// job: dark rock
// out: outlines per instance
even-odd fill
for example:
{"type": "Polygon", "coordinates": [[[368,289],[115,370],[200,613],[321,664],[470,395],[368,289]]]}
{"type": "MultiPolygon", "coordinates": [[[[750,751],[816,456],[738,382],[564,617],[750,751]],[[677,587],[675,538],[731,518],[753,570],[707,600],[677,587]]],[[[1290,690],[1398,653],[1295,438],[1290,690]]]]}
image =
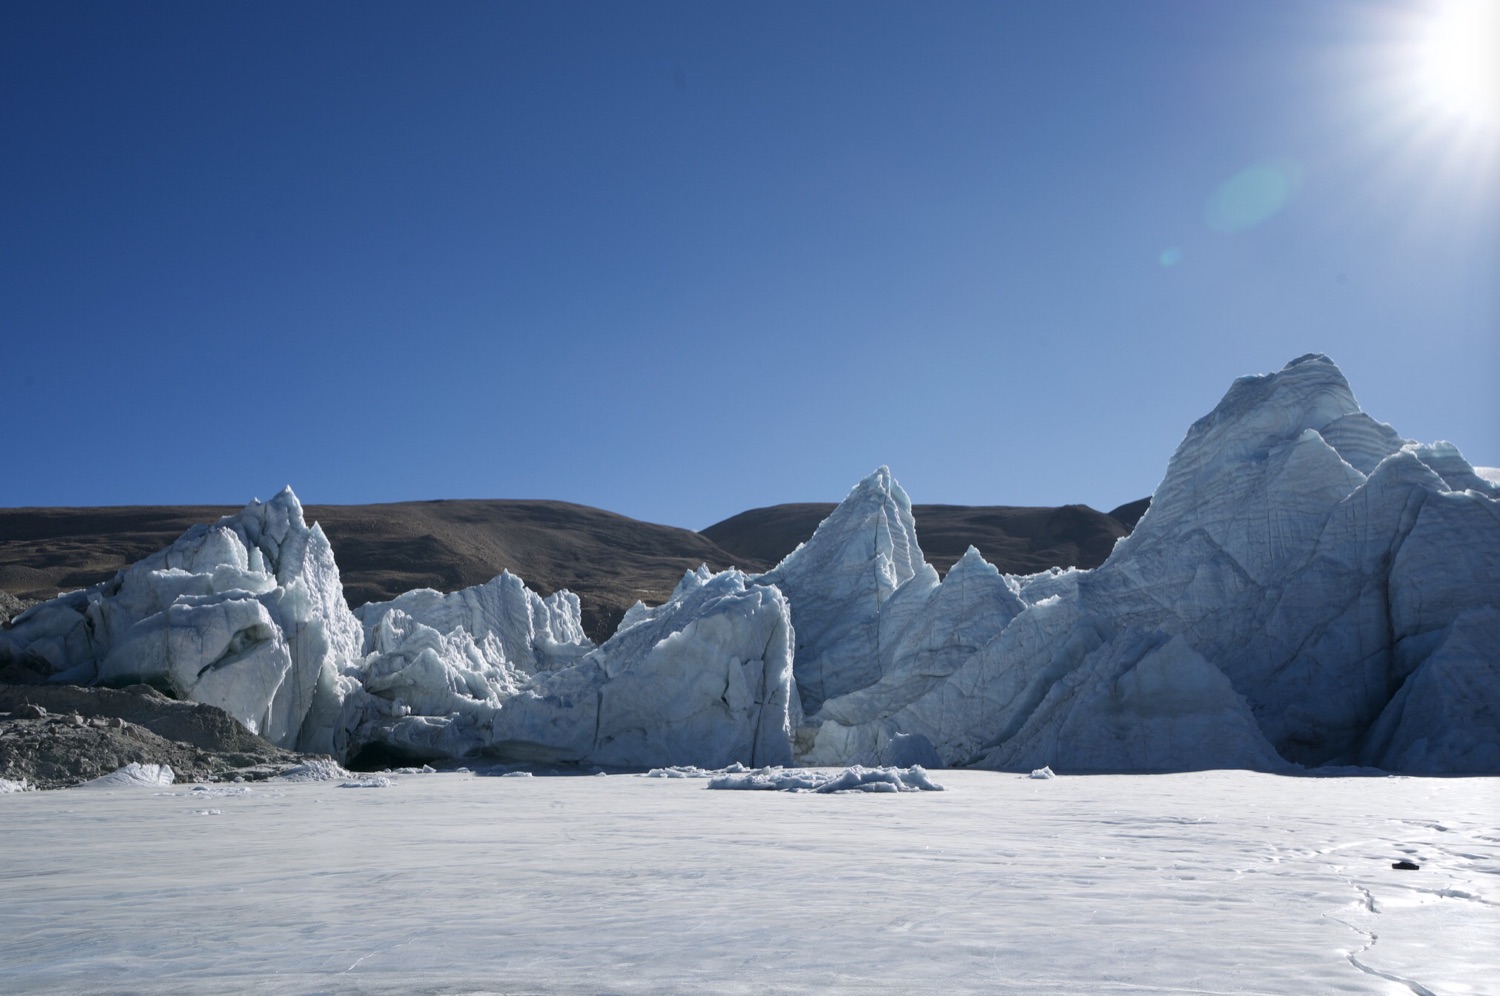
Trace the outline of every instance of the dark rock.
{"type": "Polygon", "coordinates": [[[18,598],[6,591],[0,590],[0,627],[8,624],[10,620],[20,613],[32,603],[18,598]]]}
{"type": "Polygon", "coordinates": [[[169,764],[180,781],[231,779],[242,769],[254,769],[249,778],[265,777],[302,761],[304,756],[274,746],[251,733],[220,709],[198,703],[175,701],[144,685],[124,690],[67,686],[0,686],[0,711],[9,711],[10,718],[0,718],[0,779],[21,780],[41,789],[65,787],[107,774],[131,762],[169,764]]]}
{"type": "Polygon", "coordinates": [[[1417,864],[1408,860],[1402,860],[1392,864],[1392,868],[1398,870],[1419,870],[1420,866],[1417,864]]]}
{"type": "Polygon", "coordinates": [[[12,711],[23,702],[43,707],[45,711],[122,720],[131,725],[142,727],[168,740],[179,741],[210,751],[275,748],[261,738],[253,734],[222,710],[202,703],[173,700],[147,685],[132,685],[125,689],[63,685],[13,686],[0,685],[0,711],[12,711]]]}

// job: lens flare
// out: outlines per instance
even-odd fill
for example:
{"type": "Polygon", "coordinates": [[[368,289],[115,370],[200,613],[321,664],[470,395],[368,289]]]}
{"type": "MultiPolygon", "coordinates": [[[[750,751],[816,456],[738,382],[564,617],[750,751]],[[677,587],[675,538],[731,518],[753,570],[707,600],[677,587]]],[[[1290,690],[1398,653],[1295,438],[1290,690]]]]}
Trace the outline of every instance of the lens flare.
{"type": "Polygon", "coordinates": [[[1298,164],[1290,160],[1270,160],[1247,167],[1224,182],[1213,192],[1204,210],[1205,223],[1212,229],[1226,233],[1238,233],[1258,226],[1280,212],[1293,200],[1301,186],[1301,170],[1298,164]]]}
{"type": "Polygon", "coordinates": [[[1438,8],[1427,26],[1418,49],[1419,71],[1429,99],[1439,111],[1500,128],[1500,0],[1448,0],[1438,8]]]}

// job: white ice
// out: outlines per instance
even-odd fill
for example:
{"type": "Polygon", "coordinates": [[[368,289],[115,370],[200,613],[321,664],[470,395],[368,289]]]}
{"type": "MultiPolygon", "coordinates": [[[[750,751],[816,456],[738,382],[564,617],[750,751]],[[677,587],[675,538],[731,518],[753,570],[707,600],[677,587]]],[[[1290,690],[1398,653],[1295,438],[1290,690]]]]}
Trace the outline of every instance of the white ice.
{"type": "Polygon", "coordinates": [[[755,579],[762,584],[775,585],[790,601],[797,640],[797,681],[803,710],[814,713],[825,700],[869,685],[880,676],[880,615],[888,598],[919,575],[921,584],[936,585],[937,573],[923,561],[917,541],[910,499],[884,466],[858,484],[818,527],[811,538],[787,556],[775,569],[755,579]]]}
{"type": "Polygon", "coordinates": [[[946,791],[879,795],[706,791],[704,780],[618,776],[511,779],[445,774],[398,777],[387,791],[339,791],[334,783],[287,783],[197,804],[175,792],[31,792],[5,796],[0,811],[6,858],[0,881],[0,956],[6,992],[285,993],[617,992],[832,993],[1484,993],[1500,978],[1500,780],[1493,778],[1295,778],[1240,772],[1043,779],[980,771],[941,772],[946,791]],[[1391,869],[1402,858],[1421,865],[1417,872],[1391,869]]]}
{"type": "Polygon", "coordinates": [[[718,790],[758,790],[825,793],[943,791],[943,786],[934,781],[921,766],[866,768],[855,764],[840,770],[825,769],[768,767],[749,771],[716,773],[709,779],[708,788],[718,790]]]}
{"type": "Polygon", "coordinates": [[[836,660],[844,648],[866,662],[802,693],[808,713],[797,735],[798,759],[811,764],[881,763],[899,736],[933,749],[944,763],[1023,771],[1047,764],[1061,771],[1147,771],[1358,764],[1414,772],[1500,772],[1500,493],[1448,443],[1415,444],[1361,412],[1345,379],[1328,358],[1310,354],[1274,374],[1237,379],[1215,410],[1190,427],[1139,525],[1099,568],[1007,578],[970,551],[939,584],[906,522],[907,498],[883,467],[861,484],[804,547],[764,579],[781,578],[802,561],[829,567],[803,586],[829,586],[817,599],[791,599],[798,635],[797,680],[803,682],[804,656],[836,660]]]}
{"type": "Polygon", "coordinates": [[[1217,407],[1190,427],[1140,523],[1099,568],[1004,576],[972,548],[941,580],[922,555],[908,496],[884,466],[859,483],[806,542],[765,575],[689,571],[665,605],[632,607],[611,639],[596,647],[583,635],[578,599],[563,591],[544,599],[510,574],[450,595],[424,589],[350,613],[327,541],[288,491],[184,537],[106,584],[31,608],[0,639],[0,657],[52,670],[56,680],[118,683],[144,679],[222,708],[276,743],[352,758],[368,747],[416,761],[486,754],[504,761],[640,767],[682,765],[978,766],[1022,772],[1049,765],[1062,773],[1356,765],[1428,773],[1500,772],[1500,489],[1447,442],[1413,443],[1361,411],[1344,376],[1326,356],[1306,355],[1273,374],[1236,379],[1217,407]]]}
{"type": "Polygon", "coordinates": [[[277,744],[348,758],[374,744],[418,761],[484,754],[515,761],[643,766],[666,764],[791,763],[791,735],[799,713],[792,677],[792,635],[788,603],[776,588],[751,582],[742,572],[688,571],[666,606],[632,608],[611,640],[598,648],[583,634],[578,597],[563,590],[543,599],[510,574],[448,595],[421,589],[352,613],[345,602],[331,550],[318,525],[308,526],[296,496],[287,488],[268,504],[255,503],[212,526],[195,527],[165,550],[130,567],[105,584],[36,606],[0,635],[0,657],[44,663],[59,681],[157,684],[182,697],[212,703],[277,744]]]}
{"type": "Polygon", "coordinates": [[[276,782],[319,782],[340,781],[353,777],[352,773],[330,758],[314,757],[283,771],[272,780],[276,782]]]}
{"type": "Polygon", "coordinates": [[[92,779],[76,787],[80,789],[103,789],[171,786],[175,781],[175,773],[169,765],[149,763],[131,762],[112,772],[92,779]]]}
{"type": "Polygon", "coordinates": [[[335,753],[342,750],[341,702],[351,683],[343,673],[359,656],[362,630],[346,604],[332,550],[319,526],[307,527],[300,504],[288,487],[267,503],[256,502],[212,525],[196,525],[167,548],[118,573],[112,581],[34,606],[15,620],[13,629],[0,634],[0,655],[43,661],[55,671],[55,680],[84,684],[145,682],[170,690],[174,695],[218,706],[256,733],[281,746],[335,753]]]}

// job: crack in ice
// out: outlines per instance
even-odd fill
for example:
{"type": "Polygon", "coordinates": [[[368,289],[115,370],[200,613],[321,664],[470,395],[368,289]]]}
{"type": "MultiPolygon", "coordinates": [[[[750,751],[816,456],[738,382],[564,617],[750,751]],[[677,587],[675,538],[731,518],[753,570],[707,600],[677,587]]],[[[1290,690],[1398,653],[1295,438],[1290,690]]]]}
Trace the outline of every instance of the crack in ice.
{"type": "MultiPolygon", "coordinates": [[[[1376,932],[1362,928],[1330,913],[1323,915],[1364,937],[1366,943],[1356,951],[1346,953],[1345,957],[1354,968],[1365,974],[1404,986],[1416,996],[1437,996],[1433,992],[1414,980],[1379,970],[1360,960],[1359,956],[1372,949],[1378,942],[1379,936],[1376,932]]],[[[1360,905],[1369,913],[1378,916],[1381,911],[1375,898],[1370,890],[1341,875],[1348,886],[1358,892],[1361,897],[1360,905]]]]}

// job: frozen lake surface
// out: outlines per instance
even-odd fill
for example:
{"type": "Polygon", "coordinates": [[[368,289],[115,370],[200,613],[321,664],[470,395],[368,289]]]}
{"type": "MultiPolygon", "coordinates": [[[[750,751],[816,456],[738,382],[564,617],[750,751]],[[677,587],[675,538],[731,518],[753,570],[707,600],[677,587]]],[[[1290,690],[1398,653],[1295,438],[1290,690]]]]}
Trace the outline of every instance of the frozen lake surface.
{"type": "Polygon", "coordinates": [[[933,774],[948,791],[874,795],[707,791],[705,781],[631,777],[482,777],[459,773],[393,776],[387,788],[339,788],[337,782],[67,791],[0,795],[0,987],[9,992],[537,992],[1500,993],[1500,778],[1290,778],[1240,772],[1036,779],[970,770],[933,774]],[[1421,864],[1417,872],[1391,869],[1402,858],[1421,864]]]}

